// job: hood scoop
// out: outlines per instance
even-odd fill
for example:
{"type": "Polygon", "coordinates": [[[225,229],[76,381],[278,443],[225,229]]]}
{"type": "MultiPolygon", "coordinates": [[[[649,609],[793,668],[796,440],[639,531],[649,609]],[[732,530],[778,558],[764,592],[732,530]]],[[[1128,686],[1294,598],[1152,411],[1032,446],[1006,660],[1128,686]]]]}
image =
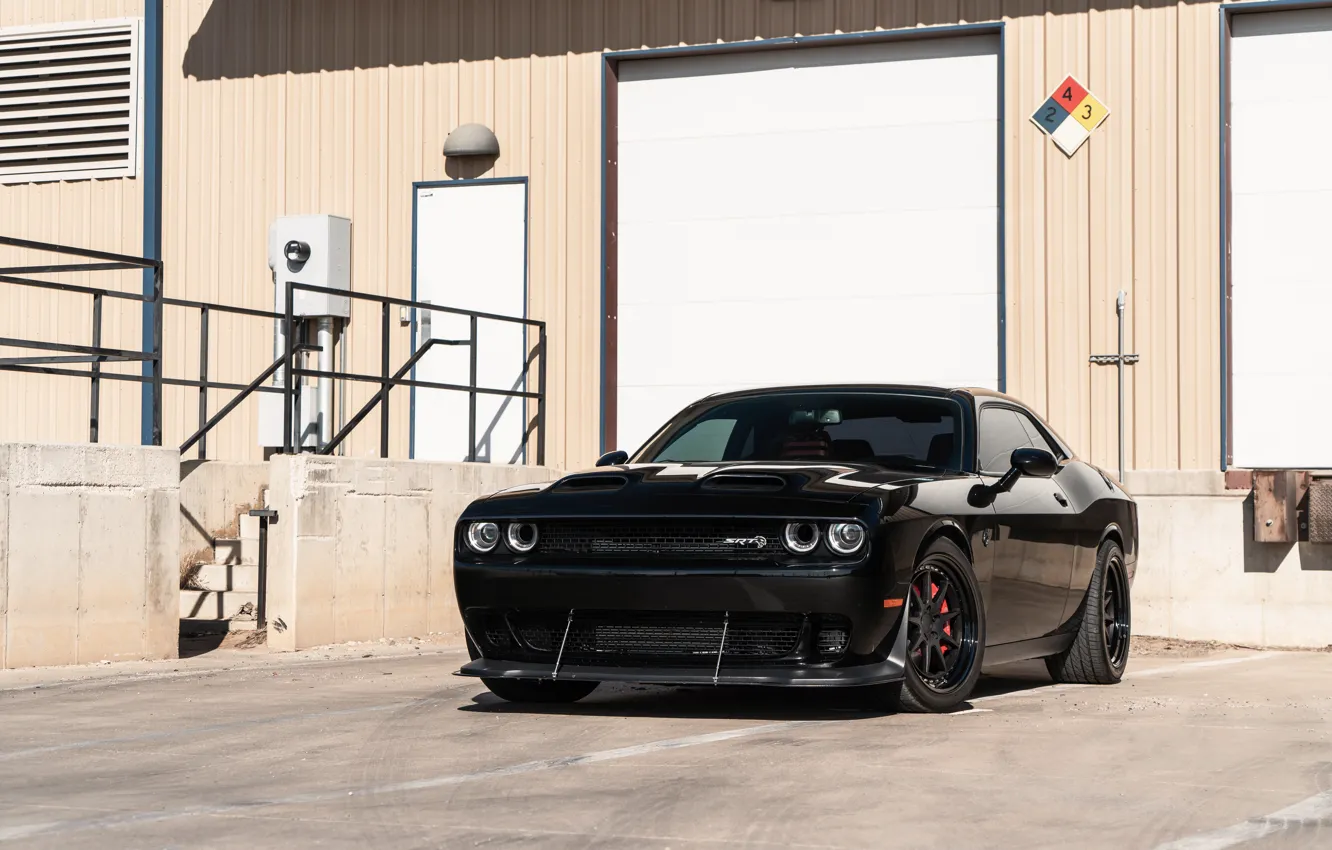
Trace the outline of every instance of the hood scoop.
{"type": "Polygon", "coordinates": [[[551,489],[557,492],[589,492],[618,490],[628,484],[628,476],[613,474],[595,474],[590,475],[566,478],[551,489]]]}
{"type": "Polygon", "coordinates": [[[786,489],[788,482],[783,476],[774,474],[731,472],[722,472],[707,477],[700,486],[704,489],[713,490],[755,492],[779,492],[786,489]]]}

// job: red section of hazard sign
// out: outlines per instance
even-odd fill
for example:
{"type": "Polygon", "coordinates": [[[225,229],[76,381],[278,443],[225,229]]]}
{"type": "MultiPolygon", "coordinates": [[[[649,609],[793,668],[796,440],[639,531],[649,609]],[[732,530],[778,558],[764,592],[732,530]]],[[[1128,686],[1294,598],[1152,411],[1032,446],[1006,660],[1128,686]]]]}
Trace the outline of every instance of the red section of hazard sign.
{"type": "Polygon", "coordinates": [[[1069,76],[1059,85],[1054,94],[1054,100],[1067,112],[1071,112],[1081,103],[1088,93],[1073,77],[1069,76]]]}

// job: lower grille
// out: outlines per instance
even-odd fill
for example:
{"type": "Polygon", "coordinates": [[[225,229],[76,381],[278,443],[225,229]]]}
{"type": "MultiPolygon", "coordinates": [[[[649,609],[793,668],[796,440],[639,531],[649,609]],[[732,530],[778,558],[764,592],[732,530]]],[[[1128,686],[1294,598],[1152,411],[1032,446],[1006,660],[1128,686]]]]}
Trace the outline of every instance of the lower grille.
{"type": "Polygon", "coordinates": [[[802,614],[731,614],[728,622],[723,613],[657,612],[576,612],[571,626],[566,614],[512,612],[506,617],[491,613],[475,632],[485,635],[487,655],[498,659],[554,662],[563,645],[563,663],[599,665],[662,663],[680,666],[707,666],[715,663],[725,629],[724,658],[770,660],[788,657],[798,650],[807,619],[802,614]]]}

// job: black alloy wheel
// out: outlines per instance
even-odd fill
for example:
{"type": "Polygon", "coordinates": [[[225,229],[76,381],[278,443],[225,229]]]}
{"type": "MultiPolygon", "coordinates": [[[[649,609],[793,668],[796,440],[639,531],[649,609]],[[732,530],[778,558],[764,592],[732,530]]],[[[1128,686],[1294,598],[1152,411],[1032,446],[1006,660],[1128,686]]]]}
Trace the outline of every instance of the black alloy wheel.
{"type": "Polygon", "coordinates": [[[905,681],[885,689],[893,708],[915,712],[943,712],[956,707],[969,696],[979,678],[984,644],[985,622],[979,591],[969,560],[959,547],[945,537],[931,543],[914,569],[909,583],[905,627],[905,681]]]}
{"type": "Polygon", "coordinates": [[[921,682],[933,692],[943,694],[953,689],[966,678],[975,659],[976,635],[975,603],[967,598],[963,581],[958,576],[959,566],[943,558],[927,559],[918,566],[912,578],[908,603],[908,659],[921,682]]]}
{"type": "Polygon", "coordinates": [[[1122,559],[1116,550],[1107,561],[1102,604],[1102,614],[1104,641],[1109,662],[1114,668],[1123,669],[1129,652],[1130,632],[1128,586],[1122,559]]]}
{"type": "Polygon", "coordinates": [[[1082,605],[1073,623],[1078,629],[1070,646],[1059,654],[1046,658],[1047,669],[1055,682],[1087,684],[1114,684],[1120,681],[1127,665],[1131,644],[1131,599],[1127,572],[1121,547],[1112,539],[1106,539],[1098,549],[1096,565],[1082,605]]]}

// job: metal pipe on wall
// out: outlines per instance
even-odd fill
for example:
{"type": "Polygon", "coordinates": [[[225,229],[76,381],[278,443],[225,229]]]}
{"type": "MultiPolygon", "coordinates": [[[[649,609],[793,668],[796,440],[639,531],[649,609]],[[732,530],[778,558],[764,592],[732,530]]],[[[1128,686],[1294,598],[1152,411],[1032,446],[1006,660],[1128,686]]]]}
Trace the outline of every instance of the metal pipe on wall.
{"type": "MultiPolygon", "coordinates": [[[[333,434],[333,379],[321,376],[318,380],[317,395],[318,448],[322,449],[331,441],[333,434]]],[[[318,359],[318,367],[321,372],[329,373],[333,371],[334,318],[330,317],[318,317],[317,322],[317,344],[320,348],[318,359]]]]}

